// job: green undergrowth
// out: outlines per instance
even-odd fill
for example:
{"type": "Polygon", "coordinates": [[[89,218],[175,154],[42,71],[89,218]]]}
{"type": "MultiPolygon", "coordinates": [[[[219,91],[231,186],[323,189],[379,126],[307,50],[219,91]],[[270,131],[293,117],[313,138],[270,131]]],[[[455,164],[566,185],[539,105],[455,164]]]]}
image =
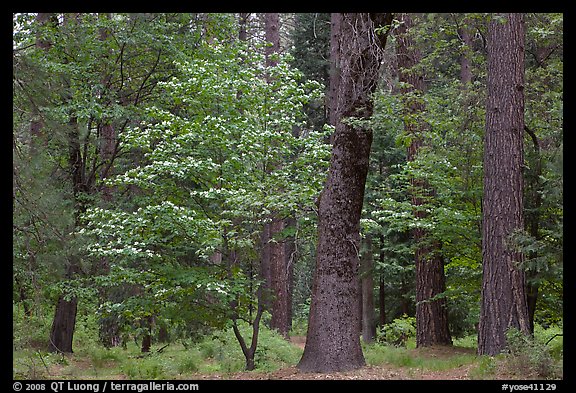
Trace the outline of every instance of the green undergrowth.
{"type": "MultiPolygon", "coordinates": [[[[245,371],[245,359],[231,328],[223,331],[218,331],[194,343],[178,342],[167,345],[163,343],[154,344],[149,353],[141,353],[139,345],[134,342],[127,343],[126,348],[118,347],[107,349],[94,342],[87,342],[81,333],[78,341],[83,345],[75,345],[75,353],[67,355],[49,353],[44,349],[29,348],[13,350],[13,378],[18,379],[48,379],[55,378],[82,379],[112,379],[125,377],[129,379],[185,379],[195,373],[231,373],[245,371]]],[[[256,372],[273,371],[297,364],[302,354],[302,349],[290,343],[277,333],[261,326],[258,346],[256,354],[256,372]]],[[[240,328],[246,341],[250,342],[250,328],[240,328]]]]}
{"type": "Polygon", "coordinates": [[[477,359],[476,355],[470,351],[466,352],[462,352],[455,348],[449,347],[445,348],[423,349],[412,349],[409,344],[408,347],[398,347],[380,343],[364,346],[364,354],[367,364],[372,365],[381,365],[386,364],[401,367],[414,368],[433,371],[441,371],[456,368],[466,364],[474,363],[477,359]]]}
{"type": "MultiPolygon", "coordinates": [[[[126,343],[126,347],[104,348],[97,340],[98,334],[93,317],[78,318],[74,344],[75,353],[66,355],[47,352],[46,339],[50,325],[43,316],[17,319],[13,331],[13,379],[188,379],[197,374],[226,374],[243,372],[245,368],[245,359],[232,329],[216,331],[197,340],[178,340],[169,344],[163,343],[153,343],[150,353],[141,353],[139,343],[131,340],[126,343]]],[[[511,379],[522,378],[553,379],[562,378],[563,350],[562,325],[545,328],[537,325],[533,339],[511,331],[508,336],[509,352],[493,357],[476,355],[476,334],[453,340],[454,345],[449,347],[415,348],[414,337],[394,341],[403,343],[398,345],[380,341],[373,344],[363,344],[364,357],[369,366],[393,367],[416,373],[424,371],[449,373],[457,369],[465,373],[465,377],[471,379],[511,379]]],[[[261,325],[256,356],[256,372],[271,372],[296,365],[302,356],[302,348],[285,340],[281,335],[261,325]]],[[[251,339],[251,328],[247,324],[240,329],[247,344],[251,339]]],[[[291,334],[295,336],[305,332],[303,328],[291,334]]]]}

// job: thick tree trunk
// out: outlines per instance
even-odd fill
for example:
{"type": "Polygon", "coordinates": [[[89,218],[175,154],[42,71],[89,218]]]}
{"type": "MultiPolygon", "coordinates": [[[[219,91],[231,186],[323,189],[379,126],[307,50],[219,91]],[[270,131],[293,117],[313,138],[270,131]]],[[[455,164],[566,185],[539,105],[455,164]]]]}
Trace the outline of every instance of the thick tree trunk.
{"type": "Polygon", "coordinates": [[[365,364],[359,339],[360,323],[360,283],[358,275],[360,236],[360,220],[372,138],[372,131],[344,122],[349,116],[368,120],[372,114],[371,95],[376,88],[381,58],[381,50],[384,46],[386,37],[375,35],[374,28],[391,22],[392,14],[374,14],[352,13],[333,16],[333,28],[340,28],[332,34],[332,46],[339,45],[338,55],[331,59],[336,63],[334,69],[339,72],[337,101],[331,103],[331,109],[336,108],[336,120],[330,166],[327,180],[319,201],[318,244],[306,345],[298,368],[304,371],[317,372],[327,372],[357,369],[365,364]]]}
{"type": "Polygon", "coordinates": [[[495,355],[506,349],[506,330],[516,328],[528,334],[529,330],[528,308],[526,302],[524,270],[518,265],[523,261],[523,255],[510,244],[510,237],[514,231],[524,229],[523,208],[523,178],[522,174],[523,158],[524,108],[524,14],[500,14],[490,22],[488,34],[488,92],[486,110],[486,129],[484,141],[484,186],[483,209],[483,271],[482,298],[478,338],[478,354],[495,355]]]}
{"type": "MultiPolygon", "coordinates": [[[[415,253],[416,293],[416,341],[417,347],[436,345],[452,345],[448,324],[448,318],[445,298],[436,298],[445,291],[445,276],[443,259],[439,251],[439,243],[430,241],[428,231],[419,228],[412,231],[412,235],[418,247],[415,253]]],[[[401,18],[403,23],[397,30],[397,39],[398,67],[400,71],[400,81],[407,83],[408,87],[402,89],[402,93],[412,97],[405,102],[405,110],[410,118],[405,123],[405,132],[413,138],[408,149],[408,161],[414,161],[422,144],[422,133],[426,131],[429,127],[419,118],[425,109],[423,100],[419,97],[413,97],[414,93],[421,94],[426,90],[423,73],[414,71],[421,61],[422,56],[414,44],[410,31],[413,24],[409,15],[403,13],[401,18]]],[[[433,196],[434,192],[422,179],[411,179],[412,193],[412,203],[415,217],[419,219],[425,218],[426,214],[423,208],[425,203],[424,196],[433,196]]]]}
{"type": "Polygon", "coordinates": [[[416,342],[418,347],[437,345],[451,345],[452,341],[448,326],[448,316],[445,298],[434,298],[446,290],[443,258],[439,255],[434,255],[433,253],[437,246],[430,249],[421,247],[417,250],[416,257],[416,342]]]}

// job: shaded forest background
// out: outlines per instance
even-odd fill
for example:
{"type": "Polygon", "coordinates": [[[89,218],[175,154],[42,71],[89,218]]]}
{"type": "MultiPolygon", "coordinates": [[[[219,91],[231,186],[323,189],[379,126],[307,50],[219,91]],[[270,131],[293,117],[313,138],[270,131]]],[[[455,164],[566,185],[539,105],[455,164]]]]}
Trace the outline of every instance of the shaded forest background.
{"type": "MultiPolygon", "coordinates": [[[[260,326],[276,330],[287,339],[294,331],[304,332],[308,321],[317,249],[318,202],[328,172],[334,123],[330,119],[330,14],[205,14],[38,14],[13,15],[13,293],[14,351],[31,348],[73,353],[78,320],[104,348],[124,347],[136,340],[142,353],[158,343],[195,342],[230,328],[248,363],[253,369],[260,326]]],[[[370,119],[349,118],[350,124],[370,129],[373,135],[362,211],[359,256],[361,262],[363,341],[402,345],[416,336],[417,290],[415,259],[418,250],[431,249],[442,260],[446,286],[430,300],[444,303],[450,341],[476,335],[480,316],[482,272],[483,143],[486,113],[488,27],[495,14],[396,14],[388,26],[370,119]]],[[[563,15],[529,13],[525,15],[525,85],[523,193],[524,228],[508,240],[522,255],[531,331],[563,327],[563,15]]]]}

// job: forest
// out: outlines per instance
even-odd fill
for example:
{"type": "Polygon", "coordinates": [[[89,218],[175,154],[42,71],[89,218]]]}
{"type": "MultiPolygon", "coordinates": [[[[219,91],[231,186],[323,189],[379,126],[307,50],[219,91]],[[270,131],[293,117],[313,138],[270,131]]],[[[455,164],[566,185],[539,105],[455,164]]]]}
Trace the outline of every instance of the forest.
{"type": "Polygon", "coordinates": [[[563,13],[13,13],[13,85],[13,278],[12,283],[13,379],[130,379],[134,380],[263,379],[374,379],[563,380],[563,13]]]}

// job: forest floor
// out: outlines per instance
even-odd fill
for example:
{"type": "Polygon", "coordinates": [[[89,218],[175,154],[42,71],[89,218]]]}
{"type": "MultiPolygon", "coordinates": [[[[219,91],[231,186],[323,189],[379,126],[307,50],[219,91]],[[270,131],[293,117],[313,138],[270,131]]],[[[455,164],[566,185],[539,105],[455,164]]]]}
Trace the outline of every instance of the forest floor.
{"type": "MultiPolygon", "coordinates": [[[[387,364],[385,365],[369,365],[357,370],[343,372],[325,373],[308,373],[302,372],[294,366],[270,372],[241,372],[222,374],[195,374],[190,377],[194,379],[208,379],[259,380],[403,380],[407,379],[440,380],[461,380],[470,379],[468,372],[476,365],[468,364],[448,370],[435,371],[402,367],[387,364]]],[[[439,359],[445,359],[465,353],[475,353],[473,349],[450,347],[452,348],[438,347],[422,350],[414,351],[416,356],[424,356],[439,359]]],[[[305,336],[294,336],[289,339],[293,344],[303,349],[305,345],[305,336]]]]}
{"type": "MultiPolygon", "coordinates": [[[[517,379],[518,375],[504,368],[491,363],[489,372],[482,371],[482,359],[475,355],[475,348],[454,347],[435,347],[415,349],[406,349],[402,354],[403,358],[401,362],[395,361],[379,361],[375,363],[367,360],[368,365],[360,369],[346,372],[322,373],[304,373],[297,369],[295,365],[283,367],[274,371],[254,370],[256,371],[223,372],[189,371],[169,376],[169,379],[196,380],[459,380],[482,379],[517,379]]],[[[96,374],[94,364],[89,357],[73,354],[68,355],[65,364],[51,364],[46,370],[48,379],[114,379],[118,380],[133,379],[123,370],[102,364],[96,374]]],[[[297,336],[290,338],[293,346],[303,349],[305,344],[305,337],[297,336]]],[[[159,374],[159,379],[165,379],[159,374]]]]}

